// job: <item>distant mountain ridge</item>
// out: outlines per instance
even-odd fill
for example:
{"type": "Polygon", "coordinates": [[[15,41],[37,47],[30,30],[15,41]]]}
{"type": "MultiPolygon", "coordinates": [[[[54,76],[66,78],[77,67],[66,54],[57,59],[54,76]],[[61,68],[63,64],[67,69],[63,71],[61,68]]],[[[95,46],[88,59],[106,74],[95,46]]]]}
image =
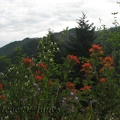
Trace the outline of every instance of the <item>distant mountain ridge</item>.
{"type": "MultiPolygon", "coordinates": [[[[15,41],[8,44],[0,48],[0,56],[4,56],[3,55],[10,57],[12,54],[14,57],[14,49],[17,47],[21,47],[27,55],[31,55],[34,54],[37,49],[38,43],[39,40],[43,38],[26,38],[20,41],[15,41]]],[[[69,39],[70,36],[75,36],[75,32],[76,28],[73,28],[68,30],[66,38],[64,38],[64,41],[70,40],[69,39]]],[[[117,27],[113,27],[109,29],[106,30],[114,33],[116,30],[120,32],[120,25],[119,27],[115,28],[117,27]]],[[[53,35],[56,40],[61,36],[63,31],[57,33],[53,33],[53,35]]],[[[99,37],[101,35],[98,30],[97,32],[96,30],[95,34],[97,34],[95,35],[99,37]]],[[[44,37],[46,37],[45,35],[44,37]]]]}
{"type": "Polygon", "coordinates": [[[36,42],[38,41],[38,38],[26,38],[20,41],[15,41],[10,43],[6,45],[1,48],[0,49],[0,55],[8,55],[12,53],[13,52],[15,51],[13,50],[17,47],[21,47],[22,48],[26,45],[33,41],[36,42]]]}
{"type": "MultiPolygon", "coordinates": [[[[34,53],[37,49],[38,43],[39,40],[43,38],[26,38],[20,41],[15,41],[8,44],[0,48],[0,56],[4,56],[3,55],[10,57],[9,56],[14,53],[14,49],[17,47],[21,47],[24,51],[25,53],[34,54],[34,53]]],[[[71,36],[75,35],[75,28],[68,30],[68,35],[67,36],[73,35],[71,36]]],[[[53,33],[54,38],[57,39],[61,36],[63,31],[57,33],[53,33]]],[[[67,37],[66,39],[68,39],[67,37]]]]}

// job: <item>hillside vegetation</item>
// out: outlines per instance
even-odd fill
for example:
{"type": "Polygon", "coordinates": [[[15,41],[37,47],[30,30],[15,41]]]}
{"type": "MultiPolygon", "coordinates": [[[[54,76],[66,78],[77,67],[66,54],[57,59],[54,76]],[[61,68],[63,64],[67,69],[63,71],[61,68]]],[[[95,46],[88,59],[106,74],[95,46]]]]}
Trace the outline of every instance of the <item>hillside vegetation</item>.
{"type": "Polygon", "coordinates": [[[40,38],[27,38],[21,41],[17,41],[9,44],[1,48],[0,67],[0,120],[35,120],[39,119],[44,120],[113,120],[119,120],[120,116],[120,60],[120,27],[116,26],[113,28],[108,29],[104,28],[97,31],[95,31],[95,27],[93,23],[89,24],[84,13],[83,16],[77,21],[78,27],[68,30],[67,28],[63,31],[59,33],[53,33],[49,30],[47,36],[40,38]]]}

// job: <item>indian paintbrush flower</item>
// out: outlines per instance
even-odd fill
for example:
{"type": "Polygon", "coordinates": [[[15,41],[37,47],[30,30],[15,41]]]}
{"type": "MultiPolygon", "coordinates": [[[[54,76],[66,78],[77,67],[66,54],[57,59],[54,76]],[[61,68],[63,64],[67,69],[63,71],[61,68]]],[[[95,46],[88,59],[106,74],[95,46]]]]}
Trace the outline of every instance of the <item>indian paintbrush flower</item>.
{"type": "Polygon", "coordinates": [[[0,82],[0,90],[2,90],[2,84],[0,82]]]}
{"type": "Polygon", "coordinates": [[[66,57],[69,62],[73,61],[79,64],[80,62],[77,56],[71,55],[69,55],[66,57]]]}

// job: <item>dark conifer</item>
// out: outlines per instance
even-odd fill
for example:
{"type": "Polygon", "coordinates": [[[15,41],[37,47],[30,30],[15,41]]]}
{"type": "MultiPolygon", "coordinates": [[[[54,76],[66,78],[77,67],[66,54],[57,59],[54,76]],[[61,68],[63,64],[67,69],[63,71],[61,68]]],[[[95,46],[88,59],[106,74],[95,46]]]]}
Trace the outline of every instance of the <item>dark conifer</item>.
{"type": "Polygon", "coordinates": [[[72,54],[77,56],[80,57],[80,56],[83,57],[89,57],[89,53],[88,51],[91,46],[92,42],[93,43],[95,39],[94,30],[95,32],[95,27],[93,27],[93,23],[91,24],[87,23],[90,21],[88,20],[86,20],[86,16],[83,12],[82,16],[83,15],[80,19],[77,20],[78,26],[75,30],[76,30],[75,35],[76,36],[70,36],[69,41],[68,41],[66,49],[68,54],[72,54]]]}

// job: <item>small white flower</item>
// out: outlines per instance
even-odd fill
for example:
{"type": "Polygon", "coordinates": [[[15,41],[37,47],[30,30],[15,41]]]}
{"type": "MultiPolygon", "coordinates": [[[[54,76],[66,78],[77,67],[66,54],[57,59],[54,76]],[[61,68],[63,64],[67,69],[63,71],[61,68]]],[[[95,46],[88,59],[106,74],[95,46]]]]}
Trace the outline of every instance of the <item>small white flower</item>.
{"type": "Polygon", "coordinates": [[[53,45],[53,42],[51,42],[51,45],[53,45]]]}
{"type": "Polygon", "coordinates": [[[57,51],[59,51],[59,48],[57,46],[57,51]]]}
{"type": "Polygon", "coordinates": [[[17,74],[19,74],[18,70],[16,73],[17,74]]]}
{"type": "Polygon", "coordinates": [[[50,58],[50,62],[54,61],[53,60],[53,58],[50,58]]]}
{"type": "Polygon", "coordinates": [[[77,100],[78,100],[78,97],[76,95],[74,99],[77,100]]]}
{"type": "Polygon", "coordinates": [[[70,95],[73,96],[74,94],[74,92],[70,92],[70,95]]]}
{"type": "Polygon", "coordinates": [[[25,74],[25,78],[28,78],[27,74],[26,76],[25,74]]]}

